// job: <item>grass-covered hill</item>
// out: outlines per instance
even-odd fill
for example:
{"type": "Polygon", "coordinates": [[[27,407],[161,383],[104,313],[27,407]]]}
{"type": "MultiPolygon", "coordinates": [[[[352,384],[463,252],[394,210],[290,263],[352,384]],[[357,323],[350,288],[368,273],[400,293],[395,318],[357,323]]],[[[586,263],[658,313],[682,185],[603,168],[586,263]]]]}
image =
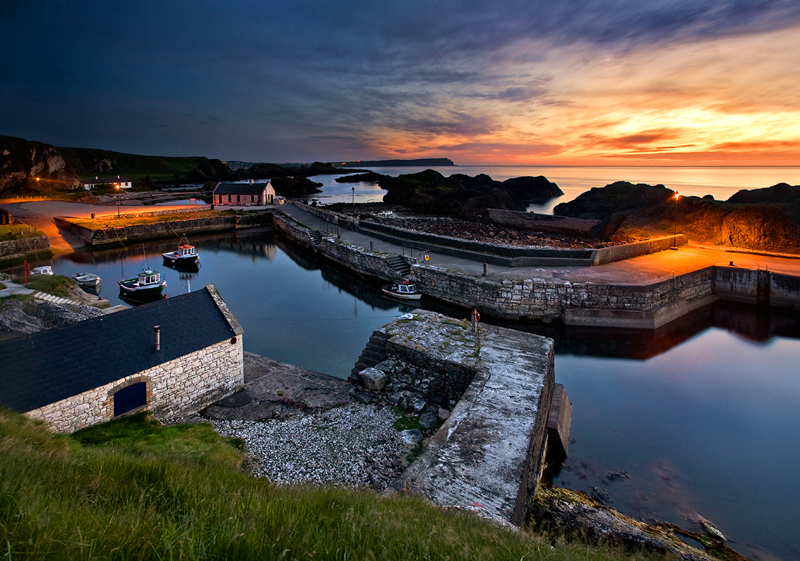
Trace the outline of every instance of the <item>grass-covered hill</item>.
{"type": "Polygon", "coordinates": [[[162,426],[142,414],[121,419],[68,435],[56,435],[22,415],[0,409],[0,553],[4,559],[235,560],[308,559],[468,559],[587,560],[648,558],[644,556],[540,534],[503,529],[468,514],[436,508],[417,498],[402,496],[382,498],[370,491],[325,487],[279,487],[245,473],[240,441],[221,439],[208,424],[162,426]]]}
{"type": "Polygon", "coordinates": [[[208,159],[204,157],[176,157],[137,155],[97,149],[73,148],[59,147],[58,150],[69,167],[81,178],[86,178],[119,175],[130,179],[135,182],[140,182],[144,177],[149,175],[154,181],[167,181],[183,178],[195,168],[204,164],[208,159]]]}
{"type": "Polygon", "coordinates": [[[306,178],[318,174],[343,173],[331,164],[317,162],[308,165],[286,166],[268,163],[258,163],[233,169],[220,159],[201,157],[173,157],[130,154],[98,149],[59,147],[15,137],[0,136],[0,194],[44,195],[49,196],[79,189],[81,179],[105,178],[119,176],[132,180],[134,187],[147,189],[182,183],[203,184],[214,184],[219,181],[260,180],[271,178],[284,179],[282,193],[277,183],[275,191],[286,196],[303,196],[316,192],[318,185],[306,178]]]}

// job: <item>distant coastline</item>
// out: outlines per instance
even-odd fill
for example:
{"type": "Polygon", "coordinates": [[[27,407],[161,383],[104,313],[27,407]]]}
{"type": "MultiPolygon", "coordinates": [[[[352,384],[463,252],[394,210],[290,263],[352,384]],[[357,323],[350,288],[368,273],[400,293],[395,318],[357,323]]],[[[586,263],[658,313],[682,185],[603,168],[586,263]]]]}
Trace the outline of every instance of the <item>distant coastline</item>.
{"type": "Polygon", "coordinates": [[[435,167],[454,166],[453,161],[448,158],[424,158],[422,159],[414,159],[374,160],[370,161],[366,160],[345,162],[335,162],[331,164],[335,167],[374,167],[429,166],[435,167]]]}

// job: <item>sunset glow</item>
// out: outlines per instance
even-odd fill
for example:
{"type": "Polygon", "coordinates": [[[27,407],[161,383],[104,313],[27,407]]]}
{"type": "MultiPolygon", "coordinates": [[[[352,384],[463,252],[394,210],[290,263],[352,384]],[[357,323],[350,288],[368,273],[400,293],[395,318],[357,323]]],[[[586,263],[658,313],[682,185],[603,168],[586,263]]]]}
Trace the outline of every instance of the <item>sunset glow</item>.
{"type": "Polygon", "coordinates": [[[0,94],[7,110],[0,119],[0,133],[67,146],[102,147],[126,152],[208,156],[256,161],[294,161],[442,157],[466,164],[616,165],[800,165],[800,73],[800,5],[793,1],[625,1],[614,4],[592,0],[576,4],[541,1],[525,4],[505,0],[483,4],[409,2],[393,7],[358,1],[343,11],[336,5],[274,1],[258,7],[234,3],[225,9],[193,4],[188,17],[177,4],[133,6],[21,3],[0,24],[2,52],[20,53],[8,63],[0,94]],[[99,42],[88,40],[110,26],[131,31],[123,42],[99,42]],[[65,45],[52,30],[65,27],[81,39],[65,45]],[[179,13],[188,21],[173,27],[179,13]]]}

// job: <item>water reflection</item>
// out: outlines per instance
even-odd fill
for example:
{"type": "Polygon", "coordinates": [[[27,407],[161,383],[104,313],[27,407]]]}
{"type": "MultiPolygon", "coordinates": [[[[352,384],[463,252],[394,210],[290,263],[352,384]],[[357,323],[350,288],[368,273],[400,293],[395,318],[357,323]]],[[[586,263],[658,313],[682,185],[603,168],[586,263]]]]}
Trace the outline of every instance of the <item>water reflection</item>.
{"type": "MultiPolygon", "coordinates": [[[[630,515],[692,527],[692,517],[699,513],[716,523],[742,553],[763,558],[792,558],[800,548],[794,525],[800,514],[796,498],[800,492],[800,407],[800,376],[796,363],[800,347],[800,314],[719,302],[654,331],[599,329],[540,324],[505,324],[554,338],[556,381],[564,384],[573,405],[572,440],[566,466],[555,478],[558,485],[581,489],[630,515]]],[[[285,242],[262,229],[192,237],[203,265],[196,273],[187,274],[160,266],[172,296],[214,283],[244,329],[244,350],[345,378],[374,330],[408,310],[380,295],[380,284],[341,269],[320,265],[314,254],[285,242]]],[[[102,294],[118,304],[116,280],[141,269],[144,260],[160,264],[161,254],[175,247],[175,239],[60,256],[52,261],[54,273],[69,276],[83,270],[100,274],[106,287],[102,294]]],[[[469,312],[423,298],[423,307],[464,319],[469,312]]]]}

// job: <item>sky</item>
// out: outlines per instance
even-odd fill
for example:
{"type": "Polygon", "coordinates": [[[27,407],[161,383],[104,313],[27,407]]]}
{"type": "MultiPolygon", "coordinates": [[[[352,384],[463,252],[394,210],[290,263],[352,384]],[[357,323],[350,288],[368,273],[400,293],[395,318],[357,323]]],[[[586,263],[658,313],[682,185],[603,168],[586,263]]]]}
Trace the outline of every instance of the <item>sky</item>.
{"type": "Polygon", "coordinates": [[[232,0],[81,0],[5,0],[0,18],[0,133],[60,146],[94,148],[148,155],[189,156],[276,163],[373,159],[447,157],[460,164],[599,165],[800,165],[800,2],[796,0],[232,0]]]}

